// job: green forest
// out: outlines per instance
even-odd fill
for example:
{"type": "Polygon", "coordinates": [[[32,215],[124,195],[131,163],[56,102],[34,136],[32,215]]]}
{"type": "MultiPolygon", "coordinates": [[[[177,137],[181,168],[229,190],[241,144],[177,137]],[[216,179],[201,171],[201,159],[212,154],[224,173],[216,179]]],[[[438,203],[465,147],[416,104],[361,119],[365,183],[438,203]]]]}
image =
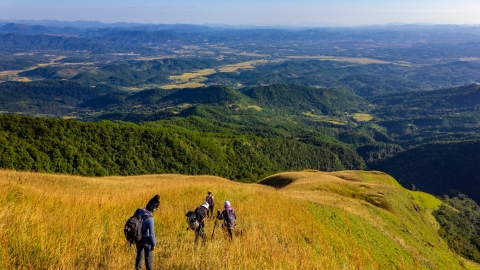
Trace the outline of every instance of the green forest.
{"type": "Polygon", "coordinates": [[[0,117],[0,167],[20,170],[102,176],[109,175],[130,175],[159,173],[202,174],[217,175],[240,181],[256,181],[268,175],[282,171],[307,169],[312,168],[327,171],[350,169],[361,169],[365,167],[364,162],[353,149],[339,143],[324,142],[323,146],[305,143],[294,140],[275,138],[263,138],[252,136],[188,131],[184,129],[158,126],[154,128],[130,123],[115,123],[111,122],[85,123],[69,120],[33,118],[9,115],[0,117]]]}

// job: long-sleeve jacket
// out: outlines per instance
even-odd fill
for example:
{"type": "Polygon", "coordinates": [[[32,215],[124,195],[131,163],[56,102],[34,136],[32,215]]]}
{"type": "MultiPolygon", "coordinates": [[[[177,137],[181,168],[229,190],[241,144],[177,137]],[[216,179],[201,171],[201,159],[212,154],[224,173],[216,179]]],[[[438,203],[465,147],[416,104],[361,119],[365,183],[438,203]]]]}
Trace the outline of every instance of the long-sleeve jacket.
{"type": "Polygon", "coordinates": [[[150,238],[151,242],[153,246],[156,246],[156,240],[154,232],[154,220],[150,212],[144,208],[140,210],[140,215],[141,215],[143,219],[142,224],[142,238],[150,238]]]}
{"type": "Polygon", "coordinates": [[[196,209],[195,211],[197,219],[200,224],[203,225],[204,218],[207,217],[207,209],[201,206],[197,208],[196,209]]]}

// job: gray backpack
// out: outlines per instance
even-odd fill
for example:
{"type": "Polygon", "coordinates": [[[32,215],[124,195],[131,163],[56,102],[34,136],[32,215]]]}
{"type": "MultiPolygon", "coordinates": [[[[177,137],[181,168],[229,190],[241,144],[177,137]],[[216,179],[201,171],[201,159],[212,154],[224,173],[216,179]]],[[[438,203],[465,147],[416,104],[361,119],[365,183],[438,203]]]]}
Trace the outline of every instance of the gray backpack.
{"type": "Polygon", "coordinates": [[[197,219],[196,214],[195,212],[190,210],[184,215],[187,217],[186,221],[188,225],[189,229],[195,230],[198,229],[199,225],[199,223],[197,219]]]}

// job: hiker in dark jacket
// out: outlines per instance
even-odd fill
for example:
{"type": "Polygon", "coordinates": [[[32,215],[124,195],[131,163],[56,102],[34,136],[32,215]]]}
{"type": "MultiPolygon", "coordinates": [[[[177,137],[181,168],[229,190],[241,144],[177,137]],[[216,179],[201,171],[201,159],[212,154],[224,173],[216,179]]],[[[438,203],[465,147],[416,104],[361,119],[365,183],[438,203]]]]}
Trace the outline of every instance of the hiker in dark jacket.
{"type": "Polygon", "coordinates": [[[210,194],[212,194],[212,193],[209,189],[208,191],[208,195],[206,197],[206,201],[209,205],[208,212],[208,217],[212,217],[214,209],[214,204],[215,204],[214,200],[214,196],[210,194]]]}
{"type": "Polygon", "coordinates": [[[137,214],[141,214],[143,220],[142,225],[142,239],[136,244],[137,254],[135,264],[136,269],[141,269],[142,261],[142,257],[145,256],[145,265],[147,270],[152,270],[152,252],[155,248],[156,244],[156,240],[154,232],[154,221],[152,215],[155,210],[159,207],[160,203],[160,195],[155,195],[147,204],[145,208],[135,211],[137,212],[133,215],[137,214]]]}
{"type": "Polygon", "coordinates": [[[236,215],[234,210],[231,206],[230,202],[229,201],[225,201],[224,205],[224,209],[220,214],[220,210],[218,210],[218,212],[217,219],[221,220],[225,220],[224,221],[222,225],[222,228],[227,231],[230,238],[231,239],[233,239],[232,230],[235,229],[236,221],[236,215]]]}
{"type": "Polygon", "coordinates": [[[204,219],[207,217],[209,205],[208,202],[204,202],[201,206],[197,207],[195,210],[197,220],[199,223],[199,227],[197,230],[199,234],[202,238],[205,238],[204,225],[204,219]]]}

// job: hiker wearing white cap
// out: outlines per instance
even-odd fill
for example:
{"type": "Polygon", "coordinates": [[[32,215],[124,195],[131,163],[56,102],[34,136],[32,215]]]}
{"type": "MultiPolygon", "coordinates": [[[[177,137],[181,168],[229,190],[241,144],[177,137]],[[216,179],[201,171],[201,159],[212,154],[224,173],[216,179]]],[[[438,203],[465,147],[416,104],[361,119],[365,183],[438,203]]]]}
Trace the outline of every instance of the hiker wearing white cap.
{"type": "Polygon", "coordinates": [[[200,206],[195,209],[196,216],[198,223],[199,221],[199,226],[197,230],[198,235],[204,239],[205,241],[205,237],[206,235],[204,229],[204,220],[207,216],[208,209],[209,207],[209,203],[207,202],[203,202],[200,206]]]}

